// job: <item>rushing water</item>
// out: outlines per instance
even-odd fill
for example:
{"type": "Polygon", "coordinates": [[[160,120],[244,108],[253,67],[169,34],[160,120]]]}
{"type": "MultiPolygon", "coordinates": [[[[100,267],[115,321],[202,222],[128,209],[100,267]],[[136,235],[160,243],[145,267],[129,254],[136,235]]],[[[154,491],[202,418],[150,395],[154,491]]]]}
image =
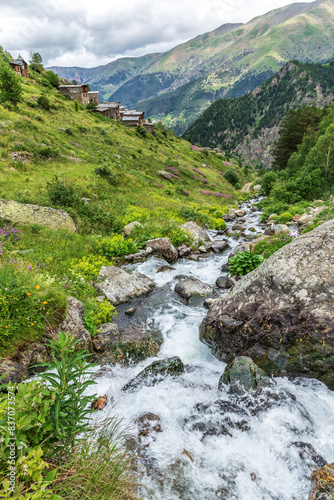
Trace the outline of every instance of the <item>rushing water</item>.
{"type": "MultiPolygon", "coordinates": [[[[213,357],[209,349],[199,341],[199,326],[207,311],[202,305],[186,306],[174,291],[178,275],[192,275],[213,286],[221,273],[221,265],[226,263],[231,249],[222,254],[211,254],[197,262],[184,259],[177,262],[173,270],[156,274],[157,269],[164,261],[153,257],[146,262],[126,267],[151,277],[159,287],[164,286],[165,298],[153,311],[148,323],[162,332],[164,341],[157,357],[129,367],[116,366],[107,371],[105,376],[97,378],[98,385],[90,389],[100,395],[107,394],[109,402],[103,411],[103,417],[115,413],[127,423],[132,423],[139,415],[149,412],[159,415],[163,432],[152,432],[145,440],[144,453],[148,471],[145,481],[147,487],[155,493],[146,493],[146,497],[161,500],[213,500],[219,498],[229,500],[307,500],[310,490],[310,472],[322,463],[304,443],[308,443],[328,462],[334,462],[334,394],[318,381],[305,379],[289,381],[285,378],[276,378],[273,387],[256,396],[241,397],[229,395],[226,388],[218,392],[218,381],[226,365],[213,357]],[[132,392],[121,392],[122,387],[145,367],[157,359],[165,358],[178,355],[186,366],[185,373],[176,378],[168,377],[151,387],[141,386],[132,392]],[[215,404],[219,400],[225,402],[215,404]]],[[[245,224],[247,228],[256,226],[259,233],[259,213],[248,211],[245,224]]],[[[228,238],[232,249],[241,241],[228,238]]]]}

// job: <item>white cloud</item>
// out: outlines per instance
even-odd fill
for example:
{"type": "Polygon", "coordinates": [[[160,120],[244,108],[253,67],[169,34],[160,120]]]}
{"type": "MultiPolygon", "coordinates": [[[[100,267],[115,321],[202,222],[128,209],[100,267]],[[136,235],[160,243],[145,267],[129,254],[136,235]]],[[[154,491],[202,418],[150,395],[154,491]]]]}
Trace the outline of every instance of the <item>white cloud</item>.
{"type": "Polygon", "coordinates": [[[232,22],[245,22],[270,10],[289,4],[287,0],[255,0],[251,3],[247,0],[153,0],[71,0],[15,0],[1,0],[1,15],[0,44],[15,56],[20,53],[25,57],[29,57],[29,52],[41,52],[46,65],[75,66],[89,67],[104,64],[121,56],[139,56],[147,53],[165,51],[201,33],[212,30],[225,23],[232,22]]]}

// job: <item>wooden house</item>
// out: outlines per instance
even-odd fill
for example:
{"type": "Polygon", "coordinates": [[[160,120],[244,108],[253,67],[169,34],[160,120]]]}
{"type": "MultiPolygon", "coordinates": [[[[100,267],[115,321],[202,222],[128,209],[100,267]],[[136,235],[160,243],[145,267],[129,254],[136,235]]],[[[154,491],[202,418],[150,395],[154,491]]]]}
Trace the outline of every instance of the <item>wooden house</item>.
{"type": "Polygon", "coordinates": [[[94,111],[102,114],[106,117],[111,118],[118,122],[120,121],[120,103],[118,102],[107,102],[99,104],[94,111]]]}
{"type": "Polygon", "coordinates": [[[62,95],[64,95],[68,96],[71,100],[75,100],[85,105],[87,105],[90,101],[89,102],[88,90],[88,86],[84,84],[80,85],[60,85],[59,90],[62,95]]]}
{"type": "Polygon", "coordinates": [[[18,59],[16,60],[12,60],[10,63],[11,69],[17,74],[25,78],[29,78],[28,71],[28,64],[22,59],[18,59]]]}

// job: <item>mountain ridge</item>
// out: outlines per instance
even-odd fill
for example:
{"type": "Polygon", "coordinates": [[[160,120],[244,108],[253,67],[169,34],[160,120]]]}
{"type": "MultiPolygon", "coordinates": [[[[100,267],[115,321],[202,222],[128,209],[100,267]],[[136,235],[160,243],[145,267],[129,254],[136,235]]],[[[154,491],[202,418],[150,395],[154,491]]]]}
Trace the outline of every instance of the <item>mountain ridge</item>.
{"type": "Polygon", "coordinates": [[[91,69],[51,68],[62,76],[70,80],[74,78],[81,82],[83,78],[101,93],[102,98],[109,100],[119,100],[126,103],[129,107],[138,107],[181,133],[216,99],[241,95],[251,90],[262,83],[288,61],[294,59],[310,62],[324,62],[331,58],[334,52],[334,5],[332,0],[319,0],[309,3],[296,3],[277,9],[256,17],[244,24],[223,24],[215,30],[200,35],[164,53],[155,53],[135,58],[122,58],[100,67],[91,69]],[[188,94],[185,104],[186,112],[183,108],[183,90],[188,94]],[[167,93],[169,100],[164,97],[167,93]]]}

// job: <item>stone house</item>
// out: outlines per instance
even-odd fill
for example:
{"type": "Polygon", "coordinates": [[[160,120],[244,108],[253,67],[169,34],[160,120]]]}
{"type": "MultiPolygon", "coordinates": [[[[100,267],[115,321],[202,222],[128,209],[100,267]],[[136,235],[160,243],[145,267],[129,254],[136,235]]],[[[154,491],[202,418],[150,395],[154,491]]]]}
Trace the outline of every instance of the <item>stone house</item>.
{"type": "Polygon", "coordinates": [[[155,124],[156,124],[155,122],[151,122],[145,121],[143,125],[144,127],[147,131],[147,132],[152,133],[154,132],[155,124]]]}
{"type": "Polygon", "coordinates": [[[106,102],[100,104],[96,107],[94,111],[100,113],[104,116],[108,118],[111,118],[118,122],[120,121],[120,103],[118,102],[106,102]]]}
{"type": "Polygon", "coordinates": [[[12,60],[10,63],[11,69],[17,74],[25,78],[29,78],[28,71],[28,64],[22,59],[18,59],[16,60],[12,60]]]}
{"type": "Polygon", "coordinates": [[[88,94],[89,102],[93,102],[97,105],[99,105],[99,91],[88,91],[88,94]]]}
{"type": "Polygon", "coordinates": [[[132,111],[125,111],[122,117],[122,119],[123,123],[127,126],[134,126],[139,125],[144,126],[145,119],[144,118],[144,112],[132,111]]]}
{"type": "Polygon", "coordinates": [[[89,102],[88,90],[88,86],[84,84],[80,85],[60,85],[59,90],[62,95],[68,96],[71,100],[75,100],[85,105],[87,105],[90,101],[89,102]]]}

